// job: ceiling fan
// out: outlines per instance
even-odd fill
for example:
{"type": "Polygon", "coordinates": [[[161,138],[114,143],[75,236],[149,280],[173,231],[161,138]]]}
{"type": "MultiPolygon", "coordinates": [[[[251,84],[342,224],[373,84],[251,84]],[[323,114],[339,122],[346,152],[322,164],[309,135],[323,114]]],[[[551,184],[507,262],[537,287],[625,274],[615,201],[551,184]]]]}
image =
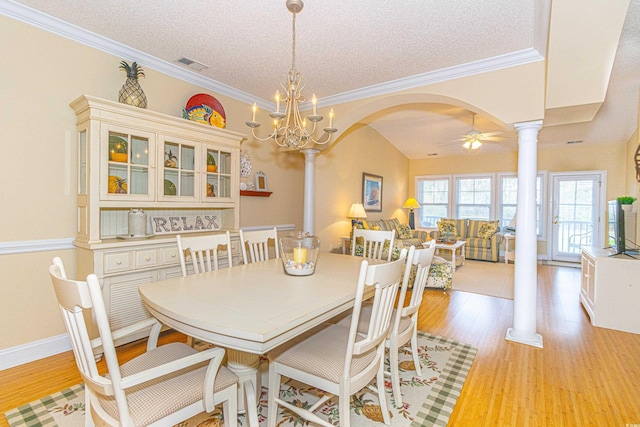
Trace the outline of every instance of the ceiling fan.
{"type": "Polygon", "coordinates": [[[475,128],[475,116],[476,114],[472,112],[472,127],[466,134],[459,138],[452,140],[452,142],[456,142],[463,141],[462,147],[467,150],[475,150],[479,148],[482,144],[484,142],[500,141],[505,138],[498,136],[504,133],[501,131],[481,132],[475,128]]]}

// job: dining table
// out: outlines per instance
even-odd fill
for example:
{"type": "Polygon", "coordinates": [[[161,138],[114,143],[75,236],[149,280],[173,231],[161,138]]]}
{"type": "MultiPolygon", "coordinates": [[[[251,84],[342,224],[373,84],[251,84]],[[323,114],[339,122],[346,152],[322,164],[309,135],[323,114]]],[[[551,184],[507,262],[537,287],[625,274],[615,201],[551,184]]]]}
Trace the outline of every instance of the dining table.
{"type": "Polygon", "coordinates": [[[140,285],[139,290],[142,299],[151,314],[164,324],[191,337],[226,348],[227,352],[227,365],[240,379],[238,407],[244,411],[244,395],[261,391],[260,356],[293,338],[352,308],[355,300],[357,285],[363,258],[339,254],[321,253],[318,257],[314,274],[304,276],[294,276],[285,274],[281,259],[273,259],[262,262],[246,264],[199,274],[173,278],[140,285]]]}

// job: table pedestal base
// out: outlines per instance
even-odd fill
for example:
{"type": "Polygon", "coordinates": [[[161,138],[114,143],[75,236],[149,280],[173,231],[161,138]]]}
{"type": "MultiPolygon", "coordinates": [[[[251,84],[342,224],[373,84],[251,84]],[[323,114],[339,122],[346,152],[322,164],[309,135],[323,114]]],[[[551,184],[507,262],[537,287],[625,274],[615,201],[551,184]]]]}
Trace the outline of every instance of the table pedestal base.
{"type": "Polygon", "coordinates": [[[254,393],[253,400],[256,403],[261,391],[261,377],[259,371],[260,359],[259,355],[253,354],[231,349],[226,349],[227,359],[227,367],[239,377],[238,400],[238,412],[245,412],[245,396],[249,397],[250,394],[254,393]],[[247,381],[252,383],[252,390],[245,391],[245,388],[248,388],[247,381]]]}

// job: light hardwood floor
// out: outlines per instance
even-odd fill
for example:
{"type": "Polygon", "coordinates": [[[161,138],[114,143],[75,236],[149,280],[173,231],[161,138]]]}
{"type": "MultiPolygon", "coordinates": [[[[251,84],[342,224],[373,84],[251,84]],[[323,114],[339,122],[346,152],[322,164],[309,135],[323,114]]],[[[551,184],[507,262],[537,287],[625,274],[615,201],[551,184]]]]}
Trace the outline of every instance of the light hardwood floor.
{"type": "MultiPolygon", "coordinates": [[[[543,336],[544,348],[540,349],[507,341],[503,337],[513,322],[513,301],[451,290],[446,294],[434,289],[426,290],[420,315],[420,330],[472,344],[478,348],[477,355],[449,423],[450,426],[599,426],[617,426],[640,425],[640,335],[592,327],[579,302],[580,269],[566,267],[538,266],[538,311],[537,332],[543,336]]],[[[5,411],[80,382],[72,354],[66,353],[0,372],[0,412],[5,411]]],[[[121,349],[119,357],[126,360],[143,351],[143,345],[128,345],[121,349]]],[[[162,342],[186,339],[182,335],[175,333],[163,336],[162,342]]],[[[7,425],[5,417],[0,418],[0,427],[7,425]]]]}

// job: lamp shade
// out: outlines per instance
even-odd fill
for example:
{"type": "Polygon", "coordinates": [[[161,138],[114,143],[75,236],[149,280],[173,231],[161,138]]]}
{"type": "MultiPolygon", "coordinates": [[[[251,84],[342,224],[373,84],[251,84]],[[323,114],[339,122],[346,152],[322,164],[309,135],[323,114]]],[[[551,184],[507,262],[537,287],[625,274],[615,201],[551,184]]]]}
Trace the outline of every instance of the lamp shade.
{"type": "Polygon", "coordinates": [[[367,216],[362,203],[353,203],[351,206],[347,215],[348,218],[356,218],[354,219],[362,218],[366,218],[367,216]]]}
{"type": "Polygon", "coordinates": [[[511,231],[515,231],[516,229],[516,225],[517,221],[516,216],[515,214],[511,221],[506,228],[507,230],[511,231]]]}
{"type": "Polygon", "coordinates": [[[404,202],[403,208],[414,209],[420,208],[420,204],[418,202],[415,198],[408,198],[405,203],[404,202]]]}

